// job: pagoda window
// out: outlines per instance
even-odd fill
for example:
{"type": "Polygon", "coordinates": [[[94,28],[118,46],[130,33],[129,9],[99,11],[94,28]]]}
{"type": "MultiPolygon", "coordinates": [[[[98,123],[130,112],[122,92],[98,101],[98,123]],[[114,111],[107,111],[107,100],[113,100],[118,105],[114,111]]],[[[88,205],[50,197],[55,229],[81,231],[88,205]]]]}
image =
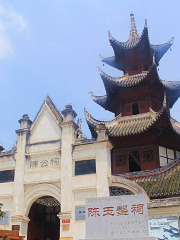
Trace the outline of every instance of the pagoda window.
{"type": "Polygon", "coordinates": [[[138,74],[141,72],[140,62],[134,62],[130,64],[130,70],[129,74],[131,75],[138,74]]]}
{"type": "Polygon", "coordinates": [[[132,73],[133,71],[137,71],[140,70],[140,63],[138,62],[134,62],[132,63],[131,64],[131,69],[132,73]]]}
{"type": "Polygon", "coordinates": [[[141,169],[140,164],[141,166],[140,159],[140,155],[139,151],[132,151],[131,153],[130,151],[129,158],[129,172],[132,172],[141,171],[141,169]]]}
{"type": "Polygon", "coordinates": [[[149,71],[150,65],[146,63],[143,63],[143,71],[149,71]]]}
{"type": "Polygon", "coordinates": [[[174,150],[165,148],[166,147],[159,146],[159,157],[160,167],[163,167],[167,165],[168,164],[173,162],[175,158],[175,155],[177,158],[177,152],[176,155],[174,150]]]}
{"type": "Polygon", "coordinates": [[[132,107],[132,111],[133,115],[135,115],[139,114],[139,107],[137,103],[133,103],[132,107]]]}

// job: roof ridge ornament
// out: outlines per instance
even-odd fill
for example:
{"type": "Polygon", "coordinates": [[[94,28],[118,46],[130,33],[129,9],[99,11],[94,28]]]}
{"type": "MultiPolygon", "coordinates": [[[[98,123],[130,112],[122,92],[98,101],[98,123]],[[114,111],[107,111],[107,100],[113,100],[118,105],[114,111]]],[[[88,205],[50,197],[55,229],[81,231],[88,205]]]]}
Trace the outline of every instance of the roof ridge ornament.
{"type": "Polygon", "coordinates": [[[170,41],[170,44],[173,44],[174,40],[174,37],[172,37],[170,41]]]}
{"type": "Polygon", "coordinates": [[[163,106],[166,110],[167,108],[167,95],[165,90],[164,95],[163,106]]]}
{"type": "Polygon", "coordinates": [[[139,36],[138,32],[137,31],[135,22],[134,15],[133,13],[130,14],[131,20],[131,24],[130,37],[135,36],[139,36]]]}
{"type": "Polygon", "coordinates": [[[111,41],[113,38],[109,30],[108,32],[108,36],[111,41]]]}
{"type": "Polygon", "coordinates": [[[153,65],[156,65],[155,52],[153,55],[153,65]]]}

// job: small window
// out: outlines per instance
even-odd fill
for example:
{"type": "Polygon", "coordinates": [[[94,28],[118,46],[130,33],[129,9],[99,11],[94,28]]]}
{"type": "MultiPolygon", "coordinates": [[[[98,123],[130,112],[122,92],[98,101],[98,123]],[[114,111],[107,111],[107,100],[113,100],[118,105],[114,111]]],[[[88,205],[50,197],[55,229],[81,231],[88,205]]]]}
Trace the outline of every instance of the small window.
{"type": "Polygon", "coordinates": [[[93,160],[89,160],[77,161],[75,163],[75,173],[76,177],[78,175],[93,174],[96,173],[96,166],[94,158],[93,160]]]}
{"type": "Polygon", "coordinates": [[[133,116],[134,115],[140,114],[139,113],[139,107],[137,103],[134,103],[132,107],[133,116]]]}
{"type": "Polygon", "coordinates": [[[128,189],[120,187],[110,187],[110,196],[117,196],[128,195],[132,195],[135,194],[128,189]]]}
{"type": "Polygon", "coordinates": [[[152,100],[152,108],[154,111],[158,111],[160,109],[159,102],[155,100],[152,100]]]}
{"type": "Polygon", "coordinates": [[[131,63],[131,71],[139,71],[140,70],[140,66],[139,62],[133,62],[135,63],[131,63]]]}
{"type": "Polygon", "coordinates": [[[168,164],[173,162],[175,158],[175,152],[174,150],[165,148],[166,147],[159,146],[159,155],[160,163],[160,167],[163,167],[167,165],[168,164]]]}
{"type": "Polygon", "coordinates": [[[0,183],[13,182],[14,182],[14,170],[7,170],[3,171],[0,171],[0,183]]]}

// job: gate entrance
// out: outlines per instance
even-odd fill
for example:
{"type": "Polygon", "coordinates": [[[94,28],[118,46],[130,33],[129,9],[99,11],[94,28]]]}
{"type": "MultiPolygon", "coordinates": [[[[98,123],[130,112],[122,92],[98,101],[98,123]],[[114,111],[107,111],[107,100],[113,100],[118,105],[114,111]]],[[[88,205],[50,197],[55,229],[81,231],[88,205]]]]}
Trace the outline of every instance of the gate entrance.
{"type": "Polygon", "coordinates": [[[57,215],[60,211],[60,204],[55,198],[46,196],[36,200],[31,207],[28,218],[29,217],[30,221],[28,225],[28,234],[27,239],[30,240],[59,240],[60,236],[60,221],[57,215]]]}

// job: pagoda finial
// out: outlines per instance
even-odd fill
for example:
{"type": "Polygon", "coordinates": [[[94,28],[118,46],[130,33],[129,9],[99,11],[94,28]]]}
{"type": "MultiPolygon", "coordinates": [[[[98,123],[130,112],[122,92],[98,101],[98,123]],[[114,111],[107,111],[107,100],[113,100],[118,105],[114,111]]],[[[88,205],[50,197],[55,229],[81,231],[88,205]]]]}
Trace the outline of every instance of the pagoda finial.
{"type": "Polygon", "coordinates": [[[133,36],[135,35],[138,36],[138,32],[137,31],[135,22],[134,15],[133,13],[130,14],[131,20],[131,28],[130,35],[133,36]]]}
{"type": "Polygon", "coordinates": [[[145,23],[144,27],[147,28],[147,19],[145,19],[145,23]]]}

